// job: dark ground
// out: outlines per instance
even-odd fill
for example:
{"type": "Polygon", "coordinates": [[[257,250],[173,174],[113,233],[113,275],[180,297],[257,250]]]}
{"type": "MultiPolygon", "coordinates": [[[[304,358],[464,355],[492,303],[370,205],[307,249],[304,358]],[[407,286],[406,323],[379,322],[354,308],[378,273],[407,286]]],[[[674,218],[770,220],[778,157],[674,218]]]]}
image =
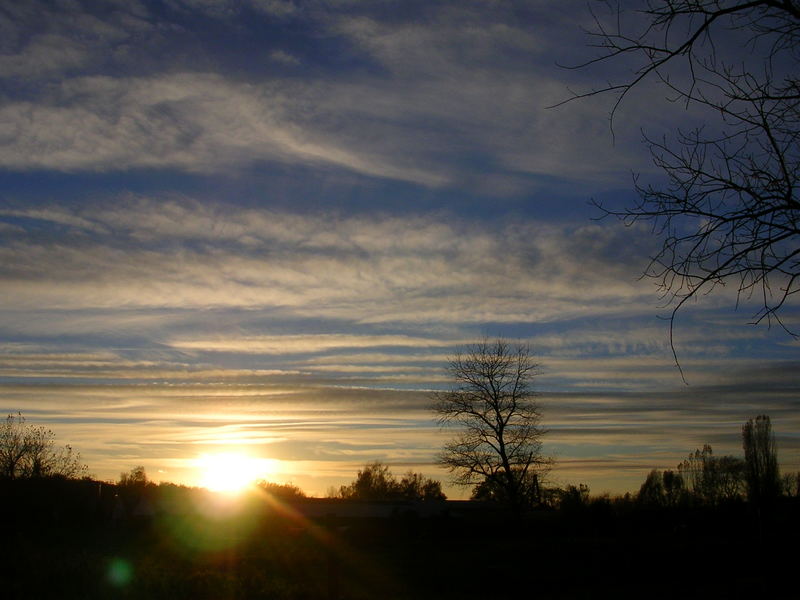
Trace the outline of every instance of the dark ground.
{"type": "Polygon", "coordinates": [[[151,488],[150,500],[160,508],[153,515],[114,517],[115,504],[136,505],[140,498],[132,491],[92,482],[10,482],[0,485],[0,508],[3,512],[0,564],[1,597],[24,599],[255,599],[580,598],[754,598],[789,597],[777,590],[795,579],[796,552],[781,549],[795,547],[800,529],[800,505],[790,499],[760,512],[742,502],[724,507],[655,509],[602,503],[559,511],[536,511],[522,519],[494,512],[431,517],[398,514],[390,518],[305,520],[261,498],[251,498],[245,508],[227,515],[198,508],[190,490],[151,488]],[[161,503],[162,496],[172,494],[171,503],[161,503]]]}

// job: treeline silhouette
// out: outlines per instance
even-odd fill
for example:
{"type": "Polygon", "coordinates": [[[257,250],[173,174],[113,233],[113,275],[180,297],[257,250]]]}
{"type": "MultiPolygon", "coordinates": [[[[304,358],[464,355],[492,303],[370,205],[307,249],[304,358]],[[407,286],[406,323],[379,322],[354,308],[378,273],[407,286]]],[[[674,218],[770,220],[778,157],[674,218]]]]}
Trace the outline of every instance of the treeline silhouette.
{"type": "Polygon", "coordinates": [[[742,458],[715,456],[709,447],[693,452],[674,470],[651,472],[637,494],[592,496],[587,485],[541,486],[536,506],[522,513],[504,509],[502,502],[492,500],[446,501],[436,483],[413,471],[398,478],[380,461],[365,465],[350,483],[323,498],[308,498],[297,486],[262,482],[235,500],[206,490],[150,481],[144,468],[136,466],[113,483],[61,475],[0,477],[0,509],[4,515],[0,570],[3,598],[249,599],[508,598],[522,593],[539,598],[577,598],[612,595],[618,598],[740,598],[776,596],[780,587],[777,573],[790,572],[796,558],[781,549],[800,532],[800,498],[771,465],[778,460],[768,418],[760,417],[744,425],[742,458]]]}
{"type": "Polygon", "coordinates": [[[331,490],[328,495],[333,498],[339,498],[347,500],[397,500],[420,501],[445,500],[446,496],[443,492],[439,481],[428,478],[421,474],[410,470],[399,480],[393,475],[389,467],[378,460],[365,465],[363,469],[359,470],[355,480],[349,484],[341,486],[338,490],[331,490]]]}
{"type": "Polygon", "coordinates": [[[800,497],[800,472],[788,473],[781,477],[778,466],[777,450],[769,416],[761,415],[747,421],[742,428],[743,458],[729,455],[715,457],[711,446],[707,444],[691,453],[677,466],[677,470],[651,471],[639,491],[637,499],[640,503],[653,506],[702,505],[716,506],[722,504],[747,500],[755,505],[761,506],[773,502],[781,496],[800,497]]]}
{"type": "Polygon", "coordinates": [[[80,454],[76,452],[68,445],[61,447],[56,446],[54,433],[45,427],[27,424],[24,417],[19,412],[17,416],[8,415],[4,423],[0,423],[0,478],[6,479],[25,478],[37,478],[55,476],[74,478],[85,474],[87,467],[81,461],[80,454]]]}

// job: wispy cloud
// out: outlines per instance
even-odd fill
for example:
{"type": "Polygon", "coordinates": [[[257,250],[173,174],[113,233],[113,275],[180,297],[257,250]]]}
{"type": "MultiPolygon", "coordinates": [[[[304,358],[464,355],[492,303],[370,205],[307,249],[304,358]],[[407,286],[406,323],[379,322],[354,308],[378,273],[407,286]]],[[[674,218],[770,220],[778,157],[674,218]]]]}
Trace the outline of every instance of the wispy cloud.
{"type": "MultiPolygon", "coordinates": [[[[550,17],[549,29],[519,20],[513,11],[451,5],[429,7],[414,22],[386,18],[386,14],[355,4],[332,11],[275,1],[232,2],[173,2],[170,11],[150,11],[146,3],[117,6],[97,14],[77,13],[47,5],[21,10],[5,27],[9,36],[18,38],[15,51],[0,58],[0,77],[25,77],[30,85],[25,94],[11,93],[0,106],[0,166],[7,169],[103,172],[136,169],[178,169],[193,173],[216,173],[268,163],[332,166],[372,177],[402,180],[434,187],[448,185],[501,195],[536,188],[538,176],[600,181],[642,163],[638,149],[620,143],[612,149],[602,107],[593,102],[556,111],[543,110],[563,97],[565,73],[552,65],[552,46],[566,34],[580,35],[575,26],[550,17]],[[318,67],[290,74],[262,69],[230,76],[217,58],[207,55],[214,42],[189,34],[181,20],[191,13],[218,21],[209,29],[249,35],[249,23],[257,19],[297,18],[317,41],[320,30],[349,52],[359,65],[379,65],[379,69],[318,67]],[[470,166],[477,156],[490,168],[477,175],[470,166]]],[[[292,44],[266,46],[263,60],[290,70],[308,62],[292,44]]],[[[622,126],[617,138],[638,142],[638,129],[626,133],[622,126]]]]}
{"type": "Polygon", "coordinates": [[[229,213],[223,205],[200,207],[191,201],[160,204],[132,199],[114,209],[88,206],[67,212],[54,208],[30,210],[15,208],[0,212],[20,224],[20,217],[37,220],[24,235],[12,235],[0,249],[7,305],[45,308],[96,307],[268,307],[306,317],[338,318],[367,323],[411,321],[549,321],[598,312],[608,314],[643,310],[650,295],[646,285],[636,281],[637,262],[634,255],[618,256],[616,246],[619,242],[613,228],[553,226],[535,221],[478,225],[445,215],[347,217],[324,213],[304,215],[255,209],[229,213]],[[68,226],[62,233],[50,228],[45,239],[40,233],[48,224],[68,226]]]}
{"type": "Polygon", "coordinates": [[[182,74],[156,77],[123,79],[98,76],[71,80],[60,87],[55,97],[46,102],[12,102],[0,107],[0,121],[6,125],[2,133],[6,143],[0,147],[0,166],[13,169],[51,169],[61,171],[99,171],[138,168],[176,168],[196,172],[215,172],[238,165],[247,166],[259,161],[297,162],[309,164],[333,164],[369,175],[407,180],[432,185],[445,182],[442,176],[419,167],[360,150],[355,146],[336,142],[299,121],[291,114],[298,98],[290,83],[261,86],[234,83],[214,74],[182,74]]]}

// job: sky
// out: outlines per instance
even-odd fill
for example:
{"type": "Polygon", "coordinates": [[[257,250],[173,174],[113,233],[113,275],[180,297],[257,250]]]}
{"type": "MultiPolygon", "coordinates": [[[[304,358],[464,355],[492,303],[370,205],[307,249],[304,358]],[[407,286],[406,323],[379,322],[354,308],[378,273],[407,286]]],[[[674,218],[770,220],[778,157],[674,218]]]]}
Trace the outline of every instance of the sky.
{"type": "MultiPolygon", "coordinates": [[[[585,2],[229,0],[0,1],[0,410],[46,426],[81,453],[93,476],[111,480],[141,464],[152,480],[197,484],[199,455],[235,451],[270,460],[269,480],[292,483],[317,496],[352,480],[360,465],[380,459],[398,475],[411,469],[442,480],[451,497],[465,497],[434,460],[450,433],[440,430],[430,409],[432,391],[448,388],[447,360],[470,342],[500,336],[529,345],[540,369],[534,381],[547,433],[543,450],[556,461],[547,479],[553,485],[586,483],[594,493],[635,491],[651,469],[673,468],[693,450],[709,442],[716,453],[741,455],[741,424],[760,413],[771,415],[783,470],[800,470],[800,344],[778,328],[748,324],[757,308],[722,292],[701,298],[678,313],[675,344],[688,385],[683,382],[671,355],[666,307],[652,280],[640,277],[661,241],[645,226],[626,227],[602,216],[591,200],[618,207],[636,200],[632,178],[659,183],[641,134],[657,137],[700,122],[702,115],[665,101],[663,90],[646,84],[628,97],[609,126],[611,98],[597,97],[552,108],[575,90],[591,89],[618,75],[623,66],[566,69],[596,55],[584,30],[593,24],[585,2]]],[[[796,301],[783,315],[787,325],[800,325],[796,301]]]]}

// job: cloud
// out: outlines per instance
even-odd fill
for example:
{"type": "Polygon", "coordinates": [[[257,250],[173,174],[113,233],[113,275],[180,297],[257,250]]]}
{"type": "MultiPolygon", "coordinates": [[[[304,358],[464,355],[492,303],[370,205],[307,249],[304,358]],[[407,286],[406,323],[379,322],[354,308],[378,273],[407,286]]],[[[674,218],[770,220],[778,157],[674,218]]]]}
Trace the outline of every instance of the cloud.
{"type": "Polygon", "coordinates": [[[0,107],[0,167],[17,171],[104,172],[150,169],[219,174],[266,164],[324,166],[372,177],[405,181],[429,187],[453,186],[492,195],[519,194],[536,188],[540,177],[606,182],[633,167],[644,167],[638,147],[638,126],[617,131],[618,145],[612,149],[602,106],[597,103],[577,104],[554,112],[543,109],[563,97],[565,73],[552,70],[552,46],[564,40],[533,22],[519,22],[512,12],[450,6],[426,9],[424,18],[409,23],[354,6],[333,11],[299,10],[293,3],[272,1],[247,3],[254,12],[245,19],[242,2],[173,2],[179,13],[160,12],[161,22],[143,6],[96,12],[43,9],[43,26],[31,18],[22,25],[6,25],[20,40],[16,52],[0,57],[0,73],[26,79],[26,94],[12,84],[0,107]],[[253,69],[214,53],[218,45],[204,38],[220,28],[253,37],[265,64],[310,67],[286,77],[280,69],[253,69]],[[298,16],[304,24],[287,43],[268,42],[249,28],[260,13],[266,19],[298,16]],[[327,52],[317,30],[360,65],[379,65],[379,69],[325,65],[327,52]],[[219,21],[208,33],[188,29],[183,19],[198,13],[219,21]],[[621,142],[636,140],[635,147],[621,142]]]}
{"type": "Polygon", "coordinates": [[[288,52],[281,50],[275,50],[269,53],[270,60],[280,64],[291,66],[295,66],[300,65],[302,61],[298,58],[288,52]]]}
{"type": "MultiPolygon", "coordinates": [[[[76,206],[8,204],[0,210],[0,220],[14,225],[1,236],[0,279],[5,293],[0,303],[0,331],[7,341],[30,344],[0,364],[6,377],[54,379],[197,380],[224,379],[309,378],[327,385],[382,387],[440,387],[448,354],[471,339],[504,332],[528,341],[542,366],[541,390],[657,391],[679,379],[668,342],[667,325],[658,320],[657,300],[648,282],[636,281],[652,237],[647,230],[625,229],[617,225],[556,224],[518,218],[476,222],[447,213],[346,215],[325,210],[305,214],[264,208],[240,208],[173,197],[162,200],[125,196],[76,206]],[[45,354],[89,353],[99,348],[116,353],[106,364],[87,356],[83,364],[48,359],[45,354]]],[[[720,299],[686,311],[675,338],[687,379],[694,385],[711,385],[726,366],[746,363],[742,347],[772,360],[785,359],[778,332],[721,320],[720,299]]]]}
{"type": "Polygon", "coordinates": [[[294,15],[299,9],[293,0],[167,0],[166,4],[176,10],[188,13],[201,14],[208,17],[220,19],[228,19],[242,15],[243,9],[248,8],[272,17],[285,18],[294,15]]]}
{"type": "Polygon", "coordinates": [[[282,18],[289,17],[296,14],[300,10],[295,2],[291,0],[250,0],[249,5],[254,9],[265,13],[271,16],[282,18]]]}
{"type": "Polygon", "coordinates": [[[4,14],[0,15],[0,28],[4,41],[4,51],[0,56],[0,79],[12,79],[13,84],[10,95],[24,91],[30,92],[43,82],[57,80],[88,71],[102,70],[106,64],[117,61],[119,67],[128,63],[126,53],[131,44],[150,45],[153,50],[159,47],[159,27],[151,22],[151,16],[144,4],[135,0],[128,2],[107,2],[96,14],[74,4],[31,0],[5,7],[4,14]]]}
{"type": "Polygon", "coordinates": [[[452,346],[454,342],[400,335],[381,335],[363,336],[340,334],[315,334],[311,335],[249,336],[240,336],[233,338],[189,340],[175,340],[170,343],[173,347],[183,349],[199,349],[207,351],[270,354],[314,353],[335,349],[362,349],[374,347],[417,348],[435,348],[445,346],[452,346]]]}
{"type": "Polygon", "coordinates": [[[134,199],[65,211],[56,207],[32,209],[13,207],[0,213],[18,224],[29,218],[27,235],[10,235],[0,251],[7,307],[35,306],[42,309],[146,307],[171,308],[267,307],[288,315],[346,320],[364,323],[412,322],[498,322],[563,320],[589,314],[617,314],[651,310],[648,287],[636,281],[636,259],[617,256],[618,237],[599,227],[554,226],[533,221],[479,225],[444,214],[400,216],[342,216],[325,212],[307,215],[263,209],[228,210],[225,206],[184,201],[155,202],[134,199]],[[67,228],[41,233],[55,225],[67,228]]]}
{"type": "Polygon", "coordinates": [[[42,104],[28,101],[9,102],[0,108],[0,138],[6,142],[0,147],[0,166],[18,170],[47,169],[59,171],[116,171],[137,168],[165,169],[174,168],[196,172],[215,172],[235,166],[248,166],[260,161],[336,165],[365,174],[433,185],[444,183],[443,176],[410,163],[402,158],[360,150],[357,144],[343,143],[299,120],[294,108],[298,99],[290,84],[255,85],[234,83],[214,74],[182,74],[148,78],[128,78],[95,77],[74,79],[61,86],[54,101],[42,104]]]}
{"type": "Polygon", "coordinates": [[[37,76],[71,70],[84,65],[89,60],[89,53],[86,48],[74,43],[68,38],[58,35],[50,34],[38,36],[25,47],[24,51],[15,55],[6,55],[0,56],[0,71],[3,77],[37,76]]]}

